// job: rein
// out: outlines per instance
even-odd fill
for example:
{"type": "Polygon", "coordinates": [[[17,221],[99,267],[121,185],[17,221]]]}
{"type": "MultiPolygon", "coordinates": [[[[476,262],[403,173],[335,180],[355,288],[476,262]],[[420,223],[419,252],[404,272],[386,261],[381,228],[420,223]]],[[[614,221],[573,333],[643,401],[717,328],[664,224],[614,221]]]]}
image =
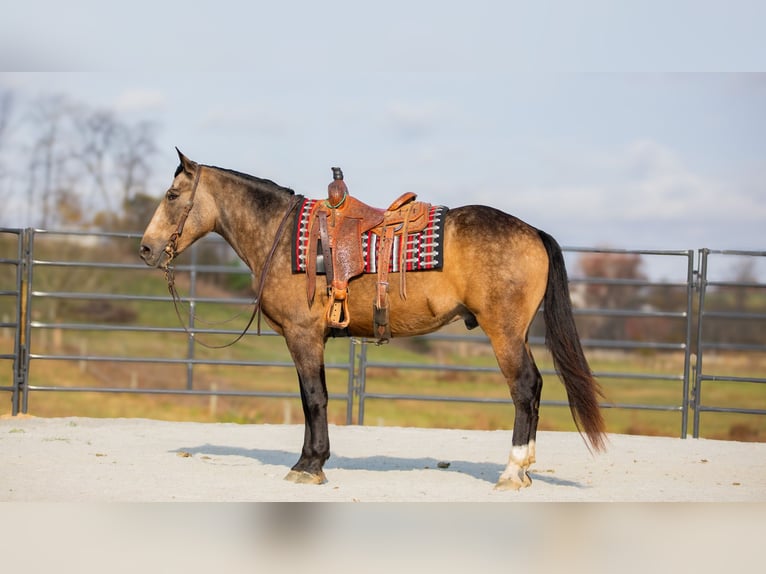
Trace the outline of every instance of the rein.
{"type": "MultiPolygon", "coordinates": [[[[175,232],[171,235],[163,251],[168,255],[167,259],[162,265],[170,294],[172,298],[176,314],[183,328],[198,344],[211,349],[222,349],[233,345],[243,338],[258,315],[257,334],[261,335],[261,300],[267,277],[280,240],[284,234],[290,215],[301,200],[298,196],[293,196],[277,230],[275,238],[262,267],[254,301],[253,309],[247,324],[241,333],[231,342],[221,345],[210,345],[196,338],[194,332],[190,330],[181,315],[178,304],[182,300],[175,286],[174,268],[171,264],[177,254],[177,240],[181,235],[189,214],[192,209],[201,172],[203,166],[198,166],[192,188],[191,196],[182,214],[175,232]]],[[[224,322],[230,321],[242,315],[240,314],[224,322]]]]}

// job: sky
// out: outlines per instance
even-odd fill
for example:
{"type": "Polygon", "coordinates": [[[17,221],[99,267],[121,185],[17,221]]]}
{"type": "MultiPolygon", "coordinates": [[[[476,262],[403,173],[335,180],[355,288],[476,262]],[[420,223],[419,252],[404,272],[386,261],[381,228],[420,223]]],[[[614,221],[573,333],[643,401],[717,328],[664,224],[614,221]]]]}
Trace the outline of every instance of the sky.
{"type": "Polygon", "coordinates": [[[0,28],[0,70],[0,86],[28,97],[55,92],[137,121],[149,118],[159,126],[154,186],[158,199],[171,180],[177,161],[174,145],[196,161],[264,176],[308,196],[324,196],[333,165],[341,165],[351,192],[364,201],[382,206],[405,191],[415,191],[421,199],[453,207],[473,203],[491,204],[551,233],[563,245],[650,249],[766,249],[766,73],[766,45],[761,29],[766,7],[756,2],[553,2],[477,1],[469,3],[393,0],[384,4],[329,0],[325,2],[282,2],[152,3],[141,0],[122,6],[79,0],[69,3],[28,1],[5,13],[0,28]]]}

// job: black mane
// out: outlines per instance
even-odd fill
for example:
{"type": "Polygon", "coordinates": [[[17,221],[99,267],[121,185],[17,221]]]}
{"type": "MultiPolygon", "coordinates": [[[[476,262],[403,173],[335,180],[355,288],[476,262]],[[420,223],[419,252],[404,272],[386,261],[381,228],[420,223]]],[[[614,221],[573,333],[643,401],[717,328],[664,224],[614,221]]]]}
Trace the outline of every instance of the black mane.
{"type": "MultiPolygon", "coordinates": [[[[271,180],[257,177],[246,173],[240,172],[230,169],[207,165],[203,167],[211,168],[230,175],[260,187],[264,187],[275,188],[291,195],[295,194],[294,190],[280,185],[271,180]]],[[[178,176],[183,170],[182,164],[179,164],[174,174],[174,178],[178,176]]]]}
{"type": "Polygon", "coordinates": [[[275,188],[291,195],[295,194],[294,190],[280,185],[268,179],[261,178],[248,174],[230,169],[213,166],[206,166],[225,173],[253,184],[260,187],[267,186],[265,187],[275,188]]]}

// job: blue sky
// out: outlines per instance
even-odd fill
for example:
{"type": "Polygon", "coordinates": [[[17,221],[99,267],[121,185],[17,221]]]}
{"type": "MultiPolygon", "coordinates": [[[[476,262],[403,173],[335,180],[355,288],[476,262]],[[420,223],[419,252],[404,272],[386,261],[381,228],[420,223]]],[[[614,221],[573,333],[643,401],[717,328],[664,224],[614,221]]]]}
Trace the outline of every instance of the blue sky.
{"type": "Polygon", "coordinates": [[[650,249],[728,248],[765,249],[763,229],[766,213],[766,74],[744,72],[763,70],[764,44],[760,28],[766,9],[753,2],[645,2],[638,4],[537,2],[533,8],[517,2],[393,2],[371,5],[348,2],[217,3],[135,2],[120,8],[99,2],[47,3],[44,13],[34,0],[17,7],[0,25],[0,64],[3,69],[48,70],[35,73],[2,72],[0,84],[27,96],[59,92],[94,106],[112,109],[127,118],[155,120],[159,126],[156,184],[158,197],[169,182],[177,162],[173,145],[195,160],[265,176],[308,196],[325,194],[331,165],[342,165],[351,191],[368,202],[381,204],[405,191],[415,191],[423,199],[452,206],[476,202],[494,205],[552,233],[562,244],[650,249]]]}

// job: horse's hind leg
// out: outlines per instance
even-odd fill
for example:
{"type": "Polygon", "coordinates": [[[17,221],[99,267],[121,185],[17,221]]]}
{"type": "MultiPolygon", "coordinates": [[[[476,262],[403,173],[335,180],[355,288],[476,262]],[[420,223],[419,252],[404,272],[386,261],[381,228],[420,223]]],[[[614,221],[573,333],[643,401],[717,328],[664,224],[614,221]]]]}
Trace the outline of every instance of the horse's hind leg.
{"type": "Polygon", "coordinates": [[[532,485],[527,470],[535,460],[535,444],[539,413],[539,406],[542,387],[542,378],[526,342],[518,341],[514,343],[501,344],[505,337],[491,337],[500,368],[506,378],[515,408],[515,416],[511,450],[507,467],[501,475],[496,485],[496,489],[505,490],[516,490],[532,485]]]}
{"type": "Polygon", "coordinates": [[[536,436],[539,419],[539,410],[543,381],[542,376],[536,364],[531,350],[528,344],[525,344],[528,360],[534,375],[534,391],[535,395],[531,405],[530,432],[530,437],[529,441],[530,449],[530,463],[534,463],[536,458],[536,436]]]}

